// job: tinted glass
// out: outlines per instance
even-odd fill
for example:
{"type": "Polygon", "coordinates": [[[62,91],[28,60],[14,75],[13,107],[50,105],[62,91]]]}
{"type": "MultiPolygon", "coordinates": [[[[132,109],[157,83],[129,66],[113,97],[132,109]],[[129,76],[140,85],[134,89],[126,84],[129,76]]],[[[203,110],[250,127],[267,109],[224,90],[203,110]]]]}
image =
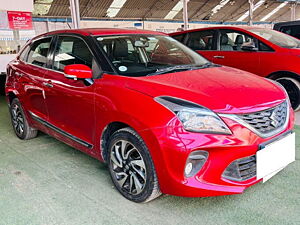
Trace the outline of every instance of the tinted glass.
{"type": "Polygon", "coordinates": [[[25,62],[27,61],[27,54],[29,50],[29,46],[26,46],[22,52],[21,53],[19,58],[21,58],[19,59],[25,62]]]}
{"type": "Polygon", "coordinates": [[[61,36],[60,38],[59,36],[57,47],[55,51],[54,58],[53,69],[60,71],[64,71],[64,67],[67,65],[78,64],[83,64],[89,66],[91,69],[92,67],[93,56],[85,42],[81,39],[76,37],[66,36],[61,36]]]}
{"type": "Polygon", "coordinates": [[[260,41],[259,42],[259,51],[268,51],[269,52],[274,51],[272,48],[260,41]]]}
{"type": "Polygon", "coordinates": [[[45,67],[47,63],[47,57],[50,46],[51,38],[44,38],[46,39],[41,39],[36,41],[32,43],[31,48],[29,52],[27,62],[29,63],[43,67],[45,67]]]}
{"type": "Polygon", "coordinates": [[[183,42],[184,40],[185,34],[180,34],[178,35],[172,36],[173,38],[180,42],[183,42]]]}
{"type": "Polygon", "coordinates": [[[295,25],[293,26],[284,26],[280,28],[280,31],[287,34],[295,37],[299,39],[300,39],[300,25],[295,25]]]}
{"type": "Polygon", "coordinates": [[[119,36],[101,36],[96,38],[119,74],[130,76],[144,76],[155,72],[158,70],[168,67],[180,65],[194,65],[201,66],[208,62],[208,61],[184,45],[172,38],[167,36],[136,35],[123,35],[119,36]]]}
{"type": "Polygon", "coordinates": [[[197,50],[216,50],[213,46],[214,31],[212,30],[208,30],[204,31],[198,31],[189,33],[189,37],[187,42],[187,46],[196,51],[197,50]]]}
{"type": "Polygon", "coordinates": [[[297,39],[283,33],[277,31],[266,29],[259,29],[255,28],[250,31],[261,37],[273,43],[274,44],[284,48],[300,48],[300,41],[297,39]]]}

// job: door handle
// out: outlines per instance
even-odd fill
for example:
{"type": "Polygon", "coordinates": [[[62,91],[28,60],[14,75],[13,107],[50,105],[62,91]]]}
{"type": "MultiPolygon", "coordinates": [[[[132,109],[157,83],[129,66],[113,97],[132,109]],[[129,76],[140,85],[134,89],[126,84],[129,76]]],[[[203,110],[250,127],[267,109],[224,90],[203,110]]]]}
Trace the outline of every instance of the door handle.
{"type": "Polygon", "coordinates": [[[223,59],[226,57],[218,55],[217,56],[213,56],[214,58],[223,59]]]}
{"type": "Polygon", "coordinates": [[[43,85],[51,88],[53,87],[53,84],[50,82],[43,82],[43,85]]]}
{"type": "Polygon", "coordinates": [[[20,77],[22,77],[24,74],[23,73],[15,72],[15,76],[16,75],[20,77]]]}

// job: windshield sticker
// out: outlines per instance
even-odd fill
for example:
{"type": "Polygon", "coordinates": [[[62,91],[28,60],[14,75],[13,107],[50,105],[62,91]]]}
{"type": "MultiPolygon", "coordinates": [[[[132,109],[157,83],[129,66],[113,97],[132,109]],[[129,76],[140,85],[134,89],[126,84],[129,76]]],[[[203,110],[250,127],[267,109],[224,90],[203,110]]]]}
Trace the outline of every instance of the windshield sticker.
{"type": "Polygon", "coordinates": [[[121,66],[117,69],[122,72],[123,72],[127,71],[127,67],[125,66],[121,66]]]}

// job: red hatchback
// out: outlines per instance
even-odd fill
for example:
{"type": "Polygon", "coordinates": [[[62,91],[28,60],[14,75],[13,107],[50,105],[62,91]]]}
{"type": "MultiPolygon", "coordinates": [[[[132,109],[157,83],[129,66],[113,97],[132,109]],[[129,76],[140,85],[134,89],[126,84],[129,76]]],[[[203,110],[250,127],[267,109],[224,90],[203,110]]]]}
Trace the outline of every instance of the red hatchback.
{"type": "Polygon", "coordinates": [[[38,36],[29,42],[7,68],[6,96],[10,109],[12,122],[16,135],[22,139],[36,138],[38,129],[98,159],[107,163],[113,183],[123,196],[135,202],[149,201],[162,193],[183,196],[210,196],[242,193],[245,189],[263,179],[266,179],[294,160],[294,133],[292,132],[294,117],[286,94],[281,87],[266,79],[235,69],[213,64],[171,37],[160,33],[148,31],[112,29],[86,29],[57,31],[38,36]]]}
{"type": "Polygon", "coordinates": [[[290,36],[274,30],[252,27],[229,27],[215,27],[199,29],[173,33],[171,36],[196,51],[209,60],[217,64],[225,65],[243,70],[278,81],[287,91],[291,101],[292,107],[296,110],[300,109],[300,41],[290,36]]]}

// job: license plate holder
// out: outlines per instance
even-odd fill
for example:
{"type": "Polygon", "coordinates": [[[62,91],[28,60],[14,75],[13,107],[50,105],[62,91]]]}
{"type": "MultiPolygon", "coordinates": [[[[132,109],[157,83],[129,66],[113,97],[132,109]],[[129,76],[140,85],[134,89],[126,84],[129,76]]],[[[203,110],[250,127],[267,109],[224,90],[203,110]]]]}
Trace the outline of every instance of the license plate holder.
{"type": "Polygon", "coordinates": [[[263,179],[263,183],[269,179],[277,173],[295,160],[295,133],[293,132],[281,138],[270,143],[260,145],[260,150],[256,152],[257,179],[263,179]]]}

